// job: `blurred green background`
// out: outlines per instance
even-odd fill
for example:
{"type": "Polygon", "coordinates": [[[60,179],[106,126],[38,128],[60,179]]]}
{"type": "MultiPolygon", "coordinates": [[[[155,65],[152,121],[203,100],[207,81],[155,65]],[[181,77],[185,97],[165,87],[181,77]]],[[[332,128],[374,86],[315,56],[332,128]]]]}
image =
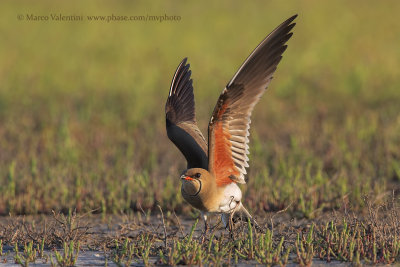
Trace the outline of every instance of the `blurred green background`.
{"type": "Polygon", "coordinates": [[[79,211],[95,210],[105,213],[127,212],[142,208],[152,208],[159,204],[165,209],[188,213],[193,211],[182,201],[178,176],[186,165],[183,157],[165,135],[164,105],[173,73],[183,57],[188,57],[193,74],[198,122],[205,135],[210,114],[221,91],[243,61],[262,39],[278,25],[293,14],[299,14],[293,37],[271,84],[252,116],[250,168],[247,185],[243,186],[244,200],[253,212],[277,211],[291,204],[290,211],[297,216],[312,217],[324,211],[346,207],[362,212],[366,195],[377,201],[399,188],[400,174],[400,24],[397,17],[400,1],[259,1],[198,1],[158,0],[151,3],[144,1],[87,1],[83,2],[39,1],[3,1],[0,13],[0,165],[0,214],[40,213],[75,208],[79,211]],[[153,22],[149,21],[104,22],[76,21],[26,21],[26,14],[47,15],[60,14],[67,15],[93,16],[97,15],[158,16],[181,16],[180,21],[153,22]],[[17,15],[23,15],[25,20],[18,20],[17,15]]]}

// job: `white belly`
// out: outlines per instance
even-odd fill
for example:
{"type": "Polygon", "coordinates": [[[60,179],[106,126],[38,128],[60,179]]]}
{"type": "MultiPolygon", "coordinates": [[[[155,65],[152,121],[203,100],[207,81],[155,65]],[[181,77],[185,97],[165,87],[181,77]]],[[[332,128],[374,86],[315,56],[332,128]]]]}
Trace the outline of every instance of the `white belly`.
{"type": "Polygon", "coordinates": [[[242,193],[239,187],[236,183],[231,183],[225,187],[223,196],[219,204],[219,208],[218,212],[226,213],[230,213],[235,211],[237,207],[239,207],[242,196],[242,193]]]}

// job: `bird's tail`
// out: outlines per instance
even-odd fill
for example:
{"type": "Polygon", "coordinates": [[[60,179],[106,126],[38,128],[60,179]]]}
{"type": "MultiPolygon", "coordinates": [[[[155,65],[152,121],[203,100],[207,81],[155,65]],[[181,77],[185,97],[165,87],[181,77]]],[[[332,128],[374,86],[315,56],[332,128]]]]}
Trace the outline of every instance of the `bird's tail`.
{"type": "Polygon", "coordinates": [[[233,215],[237,212],[241,215],[243,215],[250,220],[253,225],[258,229],[262,229],[258,224],[253,217],[247,210],[240,201],[239,207],[238,205],[235,209],[235,210],[230,213],[221,213],[221,219],[226,229],[232,221],[233,215]]]}
{"type": "Polygon", "coordinates": [[[254,225],[259,229],[261,229],[261,228],[253,217],[244,206],[241,202],[240,204],[240,209],[238,211],[246,216],[252,223],[254,225]]]}

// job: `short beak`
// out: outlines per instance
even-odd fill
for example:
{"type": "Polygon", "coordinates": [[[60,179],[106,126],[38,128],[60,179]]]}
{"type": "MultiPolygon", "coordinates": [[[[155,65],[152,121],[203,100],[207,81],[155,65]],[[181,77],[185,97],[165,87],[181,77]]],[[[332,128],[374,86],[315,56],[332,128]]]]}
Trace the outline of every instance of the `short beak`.
{"type": "Polygon", "coordinates": [[[194,180],[194,179],[188,176],[184,175],[183,175],[179,178],[186,180],[194,180]]]}

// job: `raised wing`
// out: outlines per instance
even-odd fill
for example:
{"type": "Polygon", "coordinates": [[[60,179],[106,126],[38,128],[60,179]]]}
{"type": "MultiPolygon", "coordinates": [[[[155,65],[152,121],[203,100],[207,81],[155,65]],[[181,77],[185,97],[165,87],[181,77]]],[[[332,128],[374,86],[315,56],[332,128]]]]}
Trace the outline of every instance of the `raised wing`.
{"type": "Polygon", "coordinates": [[[256,48],[245,61],[223,91],[220,96],[213,112],[209,125],[209,171],[215,175],[219,187],[234,182],[241,183],[245,183],[244,175],[248,166],[248,150],[250,119],[252,111],[269,84],[287,46],[285,44],[292,35],[291,31],[295,24],[291,22],[297,17],[297,14],[284,22],[265,38],[256,48]]]}
{"type": "Polygon", "coordinates": [[[166,124],[167,134],[169,138],[179,149],[187,160],[187,168],[194,168],[196,167],[206,169],[208,168],[207,145],[203,135],[197,125],[195,117],[195,106],[191,74],[189,69],[190,65],[186,63],[187,59],[185,58],[179,65],[174,75],[166,104],[165,108],[166,118],[166,124]]]}

